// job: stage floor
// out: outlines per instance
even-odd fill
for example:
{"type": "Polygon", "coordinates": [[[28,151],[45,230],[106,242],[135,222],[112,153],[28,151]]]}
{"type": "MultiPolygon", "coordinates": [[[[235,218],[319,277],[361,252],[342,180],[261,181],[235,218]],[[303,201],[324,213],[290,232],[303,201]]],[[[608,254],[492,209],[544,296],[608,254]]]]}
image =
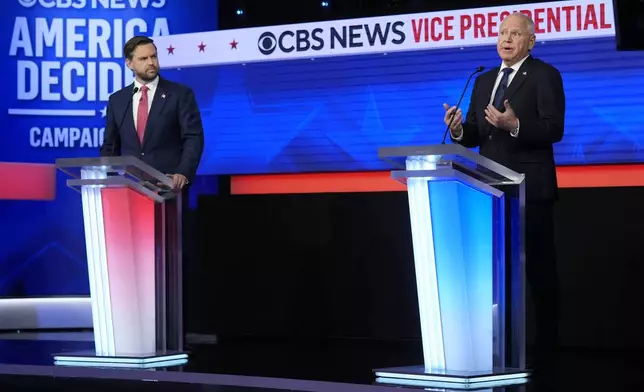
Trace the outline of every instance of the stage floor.
{"type": "MultiPolygon", "coordinates": [[[[416,342],[390,342],[338,340],[313,343],[304,340],[287,342],[278,340],[267,341],[247,338],[190,346],[191,356],[188,364],[180,367],[152,370],[86,368],[53,366],[52,353],[93,349],[92,333],[24,333],[19,334],[0,334],[0,391],[70,391],[79,387],[93,392],[108,391],[150,391],[251,392],[255,391],[358,392],[400,392],[401,388],[375,385],[372,368],[401,365],[408,365],[407,361],[413,361],[419,354],[416,342]]],[[[521,392],[540,391],[600,391],[630,388],[642,389],[638,376],[643,362],[639,353],[618,353],[563,350],[556,370],[521,387],[501,388],[487,391],[521,392]]]]}

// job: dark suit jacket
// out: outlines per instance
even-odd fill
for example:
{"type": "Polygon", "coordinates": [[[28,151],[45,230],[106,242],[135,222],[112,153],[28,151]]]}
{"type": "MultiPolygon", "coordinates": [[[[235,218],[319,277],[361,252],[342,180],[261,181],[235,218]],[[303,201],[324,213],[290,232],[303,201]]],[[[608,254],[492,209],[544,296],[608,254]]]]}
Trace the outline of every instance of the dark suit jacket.
{"type": "Polygon", "coordinates": [[[165,174],[182,174],[192,181],[195,175],[202,155],[204,141],[201,115],[193,92],[189,87],[160,78],[150,110],[143,143],[139,141],[134,124],[132,101],[134,83],[116,92],[109,97],[107,108],[107,120],[104,135],[104,141],[100,151],[100,156],[134,156],[165,174]]]}
{"type": "Polygon", "coordinates": [[[475,81],[468,111],[463,127],[464,131],[462,141],[453,141],[467,147],[479,147],[480,154],[526,176],[526,199],[531,200],[555,199],[557,195],[557,183],[553,150],[553,144],[561,140],[564,133],[565,99],[561,74],[556,68],[529,55],[516,73],[506,93],[506,97],[520,122],[520,130],[517,138],[512,137],[508,131],[497,129],[486,121],[484,110],[489,103],[500,68],[495,68],[479,76],[475,81]]]}

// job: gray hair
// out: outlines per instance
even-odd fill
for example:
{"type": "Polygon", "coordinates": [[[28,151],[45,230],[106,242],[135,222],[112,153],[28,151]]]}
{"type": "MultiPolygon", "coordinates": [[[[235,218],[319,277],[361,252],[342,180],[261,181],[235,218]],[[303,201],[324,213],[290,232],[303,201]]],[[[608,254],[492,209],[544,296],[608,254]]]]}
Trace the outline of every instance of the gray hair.
{"type": "Polygon", "coordinates": [[[519,12],[515,12],[510,15],[511,16],[516,16],[522,19],[524,22],[526,26],[528,31],[531,36],[535,34],[535,25],[533,20],[528,16],[523,13],[519,12]]]}

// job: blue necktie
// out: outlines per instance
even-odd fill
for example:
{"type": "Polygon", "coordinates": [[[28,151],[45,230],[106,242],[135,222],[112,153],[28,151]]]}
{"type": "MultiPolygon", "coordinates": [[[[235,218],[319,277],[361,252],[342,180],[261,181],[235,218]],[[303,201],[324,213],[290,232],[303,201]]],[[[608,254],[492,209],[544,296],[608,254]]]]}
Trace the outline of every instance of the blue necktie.
{"type": "Polygon", "coordinates": [[[493,103],[495,108],[501,111],[504,111],[504,106],[505,94],[508,85],[509,75],[513,72],[512,68],[507,67],[502,70],[503,74],[502,78],[498,87],[496,91],[493,103]]]}

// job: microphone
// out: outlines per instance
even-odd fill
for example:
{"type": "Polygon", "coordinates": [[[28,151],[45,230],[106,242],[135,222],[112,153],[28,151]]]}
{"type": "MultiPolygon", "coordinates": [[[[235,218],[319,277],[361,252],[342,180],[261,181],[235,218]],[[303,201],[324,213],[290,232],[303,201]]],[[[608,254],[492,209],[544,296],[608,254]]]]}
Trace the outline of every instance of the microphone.
{"type": "Polygon", "coordinates": [[[469,77],[467,80],[465,87],[462,92],[461,96],[455,108],[455,109],[450,118],[450,121],[444,133],[441,144],[445,144],[446,138],[452,124],[454,118],[466,91],[472,77],[476,74],[481,72],[485,69],[483,66],[479,66],[469,77]]]}
{"type": "MultiPolygon", "coordinates": [[[[132,91],[128,103],[124,112],[118,128],[114,131],[119,133],[120,128],[121,128],[128,113],[131,108],[133,94],[134,96],[139,90],[139,88],[135,86],[132,91]]],[[[113,140],[112,150],[110,156],[114,156],[115,148],[116,143],[113,140]]]]}

